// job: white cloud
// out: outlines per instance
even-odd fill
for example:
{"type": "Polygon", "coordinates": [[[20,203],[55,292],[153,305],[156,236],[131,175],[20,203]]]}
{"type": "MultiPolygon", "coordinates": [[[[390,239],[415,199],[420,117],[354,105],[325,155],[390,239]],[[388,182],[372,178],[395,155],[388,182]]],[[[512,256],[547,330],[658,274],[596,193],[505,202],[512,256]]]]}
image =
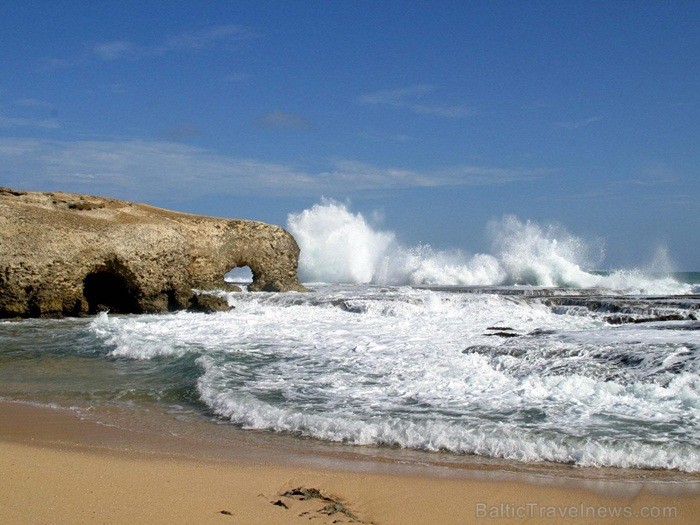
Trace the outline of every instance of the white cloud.
{"type": "Polygon", "coordinates": [[[632,184],[640,186],[665,186],[675,184],[679,182],[679,179],[674,177],[667,178],[640,178],[632,179],[623,182],[627,183],[632,184]]]}
{"type": "Polygon", "coordinates": [[[416,113],[454,119],[472,116],[475,114],[475,111],[463,106],[434,106],[419,104],[415,104],[409,107],[416,113]]]}
{"type": "Polygon", "coordinates": [[[31,98],[22,98],[24,99],[19,99],[14,102],[16,106],[36,108],[53,108],[53,105],[50,103],[42,100],[31,98]]]}
{"type": "Polygon", "coordinates": [[[535,179],[552,171],[544,169],[505,168],[482,166],[457,166],[427,171],[419,171],[393,167],[381,167],[362,162],[349,160],[336,160],[330,170],[319,174],[320,179],[332,180],[345,183],[347,187],[361,190],[384,189],[393,189],[415,187],[429,187],[471,185],[485,185],[502,184],[535,179]]]}
{"type": "Polygon", "coordinates": [[[666,186],[675,184],[680,182],[684,177],[669,166],[660,163],[656,163],[644,167],[640,169],[637,177],[625,181],[621,181],[622,184],[632,184],[640,186],[666,186]]]}
{"type": "Polygon", "coordinates": [[[359,136],[372,141],[387,142],[395,142],[404,143],[413,141],[414,137],[404,134],[381,133],[367,132],[362,132],[357,134],[359,136]]]}
{"type": "Polygon", "coordinates": [[[156,46],[152,49],[164,52],[182,49],[203,49],[222,42],[229,42],[248,39],[257,37],[258,35],[249,29],[242,26],[231,24],[226,25],[220,25],[194,31],[189,31],[167,38],[160,46],[156,46]]]}
{"type": "Polygon", "coordinates": [[[258,35],[249,29],[242,26],[231,24],[213,26],[199,30],[187,31],[164,39],[154,44],[140,44],[125,40],[117,40],[102,42],[91,46],[88,51],[81,56],[73,58],[45,59],[44,64],[46,69],[60,69],[87,64],[96,60],[110,61],[158,56],[177,51],[186,50],[195,51],[248,39],[256,38],[258,35]]]}
{"type": "Polygon", "coordinates": [[[557,125],[562,128],[569,129],[573,130],[585,127],[595,123],[603,120],[603,117],[599,116],[593,116],[591,117],[574,121],[563,122],[559,122],[557,125]]]}
{"type": "Polygon", "coordinates": [[[113,41],[99,44],[93,47],[93,53],[100,59],[109,61],[132,57],[138,54],[140,51],[138,47],[130,42],[126,41],[113,41]]]}
{"type": "Polygon", "coordinates": [[[0,138],[0,185],[28,189],[58,189],[88,193],[113,195],[136,200],[151,200],[161,197],[193,197],[209,195],[267,195],[286,196],[293,195],[350,194],[356,191],[456,185],[502,184],[538,178],[549,170],[474,166],[459,166],[429,171],[419,171],[396,167],[382,167],[351,160],[332,160],[325,170],[312,171],[292,165],[221,155],[205,149],[166,141],[120,140],[90,141],[54,141],[0,138]]]}
{"type": "Polygon", "coordinates": [[[373,104],[388,105],[398,107],[406,105],[408,101],[416,97],[420,97],[435,90],[434,87],[426,84],[422,84],[390,90],[383,90],[368,94],[363,95],[358,98],[358,101],[363,104],[373,104]]]}
{"type": "Polygon", "coordinates": [[[357,100],[360,104],[367,105],[377,105],[384,106],[396,109],[404,109],[419,114],[452,119],[467,117],[475,114],[475,111],[462,105],[447,105],[426,103],[418,102],[427,95],[435,91],[434,87],[427,84],[421,84],[390,90],[384,90],[359,96],[357,100]]]}
{"type": "Polygon", "coordinates": [[[161,42],[153,45],[140,45],[127,41],[122,40],[102,43],[93,47],[93,53],[99,58],[105,60],[114,60],[124,58],[138,58],[146,56],[157,56],[180,50],[202,50],[213,46],[256,37],[257,35],[248,29],[237,25],[230,24],[209,27],[201,30],[184,32],[167,38],[161,42]]]}
{"type": "Polygon", "coordinates": [[[0,116],[0,128],[24,127],[44,129],[57,129],[61,127],[58,121],[54,119],[38,119],[30,118],[8,117],[0,116]]]}

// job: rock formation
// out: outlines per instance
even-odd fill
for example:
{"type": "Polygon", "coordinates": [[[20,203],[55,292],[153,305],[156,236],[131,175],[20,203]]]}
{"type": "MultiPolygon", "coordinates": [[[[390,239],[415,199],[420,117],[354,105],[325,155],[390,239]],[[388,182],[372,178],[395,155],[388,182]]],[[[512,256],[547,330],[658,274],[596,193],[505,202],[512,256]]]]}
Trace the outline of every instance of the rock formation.
{"type": "Polygon", "coordinates": [[[254,279],[249,291],[304,291],[296,276],[299,249],[293,237],[281,227],[245,220],[229,220],[187,214],[113,199],[66,193],[21,192],[0,187],[0,317],[52,317],[91,314],[106,308],[113,312],[128,313],[146,313],[179,310],[196,303],[193,290],[226,289],[224,274],[235,267],[250,266],[254,279]]]}

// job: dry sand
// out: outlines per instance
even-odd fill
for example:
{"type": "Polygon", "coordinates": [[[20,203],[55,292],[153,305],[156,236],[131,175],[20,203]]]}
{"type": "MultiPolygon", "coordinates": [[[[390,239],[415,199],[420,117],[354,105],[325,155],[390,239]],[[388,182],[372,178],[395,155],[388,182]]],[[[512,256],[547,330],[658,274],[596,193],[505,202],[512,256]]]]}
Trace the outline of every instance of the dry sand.
{"type": "Polygon", "coordinates": [[[444,524],[489,523],[698,523],[700,519],[700,478],[674,483],[642,480],[628,481],[572,479],[555,475],[525,476],[478,470],[441,474],[439,470],[391,467],[382,462],[359,469],[345,468],[343,461],[323,466],[267,452],[249,445],[222,458],[213,451],[189,450],[194,444],[172,437],[154,436],[107,427],[79,419],[68,413],[14,403],[0,403],[0,524],[47,523],[220,523],[283,524],[306,523],[444,524]],[[603,517],[612,513],[622,513],[621,517],[603,517]]]}

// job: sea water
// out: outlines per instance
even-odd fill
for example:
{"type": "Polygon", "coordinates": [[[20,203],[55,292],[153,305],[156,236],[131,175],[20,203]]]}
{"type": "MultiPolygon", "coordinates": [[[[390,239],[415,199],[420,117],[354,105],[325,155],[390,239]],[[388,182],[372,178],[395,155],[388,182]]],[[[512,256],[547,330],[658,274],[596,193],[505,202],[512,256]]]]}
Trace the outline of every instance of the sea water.
{"type": "Polygon", "coordinates": [[[299,272],[312,291],[308,293],[216,293],[227,298],[233,310],[209,315],[183,312],[159,315],[112,315],[104,312],[90,319],[32,320],[0,323],[0,398],[74,407],[83,413],[110,406],[137,412],[154,403],[165,406],[184,421],[193,412],[239,428],[264,430],[334,442],[499,458],[524,462],[550,461],[585,466],[607,466],[700,471],[700,329],[697,273],[674,277],[663,272],[669,258],[662,252],[648,269],[592,273],[584,268],[595,256],[582,240],[561,231],[508,217],[490,226],[495,236],[493,254],[472,255],[399,245],[393,233],[379,231],[341,204],[327,201],[288,219],[302,250],[299,272]]]}

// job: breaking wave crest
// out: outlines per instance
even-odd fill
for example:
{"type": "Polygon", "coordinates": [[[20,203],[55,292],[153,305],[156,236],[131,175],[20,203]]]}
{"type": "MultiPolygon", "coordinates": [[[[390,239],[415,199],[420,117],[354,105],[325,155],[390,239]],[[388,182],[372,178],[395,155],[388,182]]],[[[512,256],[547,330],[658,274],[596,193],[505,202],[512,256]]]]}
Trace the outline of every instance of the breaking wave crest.
{"type": "Polygon", "coordinates": [[[509,215],[490,223],[488,229],[493,254],[468,254],[460,250],[437,250],[428,245],[406,246],[400,243],[393,232],[376,229],[359,213],[352,213],[345,204],[330,200],[324,200],[308,209],[288,216],[287,227],[296,239],[301,249],[298,274],[304,282],[360,284],[485,286],[490,285],[520,285],[579,288],[600,288],[646,294],[683,294],[692,292],[692,287],[666,276],[671,269],[667,254],[661,249],[648,271],[637,269],[613,271],[603,276],[590,271],[602,262],[604,252],[593,244],[556,226],[544,226],[509,215]]]}

